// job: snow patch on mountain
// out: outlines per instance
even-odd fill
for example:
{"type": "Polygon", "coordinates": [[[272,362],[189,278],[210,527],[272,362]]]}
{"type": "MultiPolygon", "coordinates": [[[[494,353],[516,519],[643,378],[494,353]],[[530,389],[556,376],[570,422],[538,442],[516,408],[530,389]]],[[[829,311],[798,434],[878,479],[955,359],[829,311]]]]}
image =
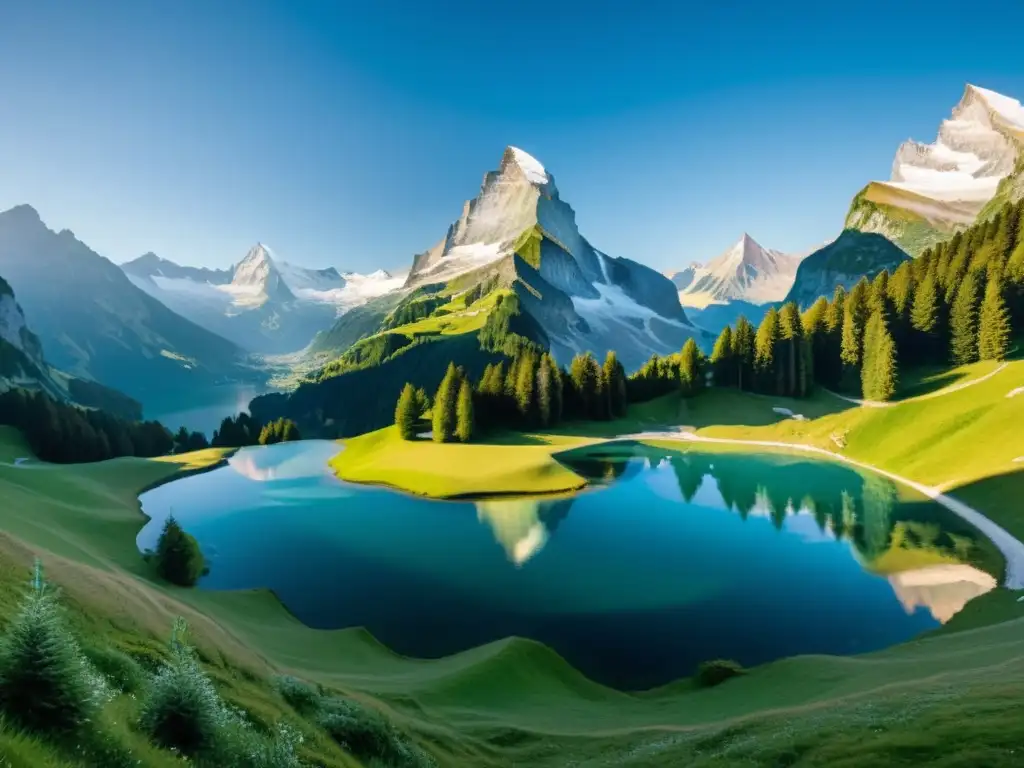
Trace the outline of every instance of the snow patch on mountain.
{"type": "Polygon", "coordinates": [[[528,153],[516,147],[509,147],[516,162],[523,171],[530,182],[539,185],[546,185],[550,181],[544,166],[538,160],[528,153]]]}
{"type": "Polygon", "coordinates": [[[942,122],[934,142],[927,145],[910,139],[897,149],[889,181],[872,181],[865,193],[868,202],[902,208],[937,226],[945,227],[969,225],[996,194],[1001,181],[1014,172],[1019,152],[1019,140],[1024,139],[1024,108],[1019,101],[987,89],[967,84],[964,94],[949,118],[942,122]]]}

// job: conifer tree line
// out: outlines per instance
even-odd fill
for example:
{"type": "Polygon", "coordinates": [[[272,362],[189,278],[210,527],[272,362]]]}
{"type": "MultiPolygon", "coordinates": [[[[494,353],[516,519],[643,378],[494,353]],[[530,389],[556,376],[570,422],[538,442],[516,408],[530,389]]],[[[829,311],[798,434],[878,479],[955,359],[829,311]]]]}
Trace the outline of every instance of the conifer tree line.
{"type": "Polygon", "coordinates": [[[710,359],[716,382],[758,392],[799,397],[808,393],[813,383],[884,402],[894,395],[901,367],[924,365],[963,365],[982,360],[1002,360],[1010,353],[1014,335],[1024,331],[1024,201],[1006,205],[987,221],[976,224],[899,266],[891,275],[885,270],[870,280],[865,276],[849,291],[838,285],[830,299],[821,296],[801,317],[793,303],[767,313],[755,334],[745,318],[722,331],[710,359]]]}
{"type": "Polygon", "coordinates": [[[431,408],[431,428],[433,440],[440,442],[469,442],[475,435],[494,429],[547,428],[568,420],[610,420],[625,416],[629,402],[639,402],[671,392],[680,392],[685,396],[696,394],[703,384],[704,356],[691,338],[678,354],[663,357],[655,355],[633,376],[629,377],[614,351],[608,352],[602,364],[590,353],[577,354],[565,370],[550,353],[530,347],[520,347],[509,361],[488,364],[479,380],[474,385],[461,367],[451,363],[431,403],[423,392],[407,384],[400,394],[395,411],[395,423],[403,439],[413,439],[426,410],[431,408]]]}
{"type": "Polygon", "coordinates": [[[295,422],[290,419],[282,417],[263,426],[258,437],[258,445],[267,445],[291,441],[301,440],[301,435],[295,422]]]}
{"type": "Polygon", "coordinates": [[[0,393],[0,424],[15,427],[23,433],[32,451],[39,459],[54,463],[70,463],[98,461],[123,456],[151,457],[171,453],[175,446],[174,436],[158,421],[133,422],[124,420],[102,411],[85,409],[55,400],[43,392],[32,392],[17,388],[0,393]]]}
{"type": "Polygon", "coordinates": [[[410,383],[405,386],[396,405],[395,422],[403,439],[412,439],[416,436],[418,422],[430,407],[432,438],[438,442],[469,442],[477,434],[496,428],[545,428],[569,419],[611,419],[625,415],[628,399],[627,378],[623,367],[614,352],[609,352],[602,365],[590,353],[574,356],[568,371],[560,367],[550,353],[522,346],[510,360],[487,365],[476,384],[469,380],[463,368],[451,363],[431,403],[423,392],[414,390],[410,383]]]}
{"type": "Polygon", "coordinates": [[[771,307],[757,329],[743,316],[738,318],[735,328],[727,326],[718,337],[709,360],[715,385],[734,387],[748,391],[790,397],[803,397],[810,393],[814,383],[813,362],[813,341],[806,332],[797,305],[791,302],[779,309],[771,307]]]}

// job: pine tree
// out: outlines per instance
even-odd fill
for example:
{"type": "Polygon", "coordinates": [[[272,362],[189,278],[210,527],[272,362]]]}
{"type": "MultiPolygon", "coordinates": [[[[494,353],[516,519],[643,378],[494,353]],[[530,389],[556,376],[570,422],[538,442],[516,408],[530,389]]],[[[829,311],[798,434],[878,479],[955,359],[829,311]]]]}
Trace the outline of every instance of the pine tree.
{"type": "Polygon", "coordinates": [[[975,272],[971,271],[964,278],[957,290],[950,318],[951,332],[951,359],[955,365],[964,365],[976,361],[979,355],[978,316],[980,297],[975,272]]]}
{"type": "Polygon", "coordinates": [[[395,424],[402,440],[412,440],[416,437],[417,405],[417,398],[416,391],[411,383],[406,383],[401,392],[396,405],[395,416],[395,424]]]}
{"type": "Polygon", "coordinates": [[[549,354],[546,363],[549,370],[549,377],[551,384],[551,423],[556,424],[561,422],[563,418],[564,404],[564,388],[563,383],[565,378],[553,355],[549,354]]]}
{"type": "Polygon", "coordinates": [[[931,361],[935,354],[935,349],[940,337],[940,300],[938,291],[937,278],[935,270],[930,270],[916,289],[911,314],[911,326],[916,333],[912,348],[920,349],[918,362],[931,361]]]}
{"type": "Polygon", "coordinates": [[[451,442],[455,436],[456,418],[456,403],[460,384],[458,372],[454,363],[450,363],[435,396],[432,411],[432,437],[435,442],[451,442]]]}
{"type": "Polygon", "coordinates": [[[581,415],[585,417],[596,418],[600,410],[597,400],[600,375],[600,369],[595,359],[588,353],[576,355],[573,359],[570,366],[570,378],[580,401],[581,415]]]}
{"type": "Polygon", "coordinates": [[[528,352],[523,354],[517,374],[515,393],[516,406],[519,414],[527,425],[533,421],[534,415],[536,368],[536,358],[532,353],[528,352]]]}
{"type": "Polygon", "coordinates": [[[608,414],[612,418],[617,418],[625,415],[628,403],[625,372],[614,351],[608,351],[602,369],[602,375],[607,403],[608,414]]]}
{"type": "Polygon", "coordinates": [[[779,313],[775,307],[771,307],[766,314],[758,328],[755,343],[754,357],[755,383],[758,391],[777,394],[778,387],[777,378],[777,359],[776,348],[780,337],[779,326],[779,313]]]}
{"type": "Polygon", "coordinates": [[[726,326],[721,332],[714,345],[710,361],[714,375],[714,386],[736,386],[736,364],[733,347],[733,335],[731,326],[726,326]]]}
{"type": "Polygon", "coordinates": [[[753,378],[755,351],[756,344],[755,339],[755,331],[752,324],[741,314],[737,319],[735,331],[733,337],[732,355],[735,361],[738,389],[751,389],[754,383],[753,378]]]}
{"type": "Polygon", "coordinates": [[[0,640],[0,712],[21,726],[34,731],[69,733],[86,724],[99,707],[107,693],[105,682],[89,665],[65,623],[52,588],[44,581],[41,563],[37,558],[31,586],[17,611],[9,621],[0,640]]]}
{"type": "Polygon", "coordinates": [[[203,557],[196,539],[183,530],[171,513],[167,519],[158,540],[155,555],[157,571],[162,578],[178,586],[189,587],[193,586],[202,574],[205,566],[203,557]]]}
{"type": "Polygon", "coordinates": [[[884,311],[877,305],[868,320],[864,336],[863,363],[861,370],[862,389],[863,397],[868,400],[885,401],[891,398],[895,391],[897,376],[895,346],[887,326],[884,311]]]}
{"type": "Polygon", "coordinates": [[[550,356],[546,351],[541,357],[540,365],[538,369],[536,385],[539,422],[542,427],[547,427],[552,424],[553,396],[553,387],[552,374],[549,362],[550,356]]]}
{"type": "Polygon", "coordinates": [[[472,439],[475,429],[473,403],[472,389],[467,379],[463,378],[461,382],[458,394],[456,419],[457,417],[456,436],[460,442],[466,443],[472,439]]]}
{"type": "Polygon", "coordinates": [[[684,397],[694,395],[700,388],[700,353],[695,341],[691,336],[685,343],[680,354],[680,386],[684,397]]]}
{"type": "Polygon", "coordinates": [[[807,360],[804,348],[803,326],[797,305],[792,301],[784,305],[779,317],[780,352],[778,365],[780,386],[778,394],[794,397],[801,397],[807,394],[809,372],[804,368],[807,360]]]}
{"type": "Polygon", "coordinates": [[[842,330],[840,360],[848,378],[852,372],[858,371],[862,361],[862,350],[868,289],[868,284],[866,278],[862,278],[847,297],[844,308],[844,314],[842,330]]]}
{"type": "Polygon", "coordinates": [[[1009,350],[1011,334],[1010,316],[1003,295],[1003,283],[997,274],[988,283],[980,314],[979,329],[979,357],[983,360],[1003,360],[1009,350]]]}

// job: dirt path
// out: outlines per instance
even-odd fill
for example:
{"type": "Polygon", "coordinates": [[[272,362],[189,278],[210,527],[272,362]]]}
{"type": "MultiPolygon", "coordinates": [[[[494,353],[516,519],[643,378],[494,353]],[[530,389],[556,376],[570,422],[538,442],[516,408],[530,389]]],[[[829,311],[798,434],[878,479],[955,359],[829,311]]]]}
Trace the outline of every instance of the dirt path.
{"type": "Polygon", "coordinates": [[[1005,587],[1016,590],[1024,589],[1024,544],[1010,533],[970,506],[936,489],[847,456],[812,445],[774,441],[748,440],[700,436],[684,428],[670,431],[652,431],[620,436],[624,439],[655,439],[685,442],[712,443],[786,449],[822,455],[881,475],[912,488],[928,497],[974,526],[988,537],[1000,551],[1006,562],[1005,587]]]}
{"type": "Polygon", "coordinates": [[[831,395],[844,401],[864,407],[881,408],[895,407],[906,403],[919,401],[947,395],[981,383],[995,376],[1007,367],[1008,363],[1004,362],[991,372],[983,376],[953,385],[922,395],[898,401],[878,401],[858,399],[847,396],[825,389],[831,395]]]}

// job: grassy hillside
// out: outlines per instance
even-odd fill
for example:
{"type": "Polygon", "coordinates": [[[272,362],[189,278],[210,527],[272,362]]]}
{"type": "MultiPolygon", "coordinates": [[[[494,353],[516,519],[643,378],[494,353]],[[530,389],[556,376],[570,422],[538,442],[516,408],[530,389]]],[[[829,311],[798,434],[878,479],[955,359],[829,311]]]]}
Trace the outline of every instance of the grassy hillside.
{"type": "MultiPolygon", "coordinates": [[[[62,585],[76,625],[89,642],[109,642],[142,656],[160,652],[171,616],[183,613],[196,628],[199,650],[224,696],[268,722],[298,719],[265,682],[272,670],[286,670],[353,694],[383,708],[445,765],[774,765],[799,763],[805,765],[1012,765],[1024,731],[1016,705],[1024,691],[1024,624],[1018,605],[997,592],[973,604],[939,635],[876,654],[854,658],[804,657],[773,663],[713,690],[699,690],[683,682],[641,695],[622,694],[588,682],[543,646],[523,640],[505,640],[443,659],[423,662],[394,656],[361,630],[317,631],[300,626],[268,593],[182,590],[154,583],[134,548],[134,534],[143,523],[135,498],[136,490],[180,471],[176,461],[120,460],[97,465],[27,469],[0,465],[0,489],[9,504],[0,545],[0,617],[10,616],[11,599],[33,552],[41,552],[51,576],[62,585]]],[[[43,746],[0,725],[0,753],[17,756],[11,765],[65,765],[43,746]]],[[[136,745],[143,765],[177,764],[147,745],[129,727],[135,702],[122,695],[105,716],[136,745]]],[[[321,765],[357,765],[323,735],[306,726],[305,756],[321,765]]],[[[186,466],[201,468],[221,458],[215,451],[185,458],[186,466]]],[[[0,434],[5,456],[24,451],[10,432],[0,434]]]]}
{"type": "MultiPolygon", "coordinates": [[[[786,419],[767,425],[734,418],[735,423],[706,426],[698,432],[709,436],[765,440],[781,440],[811,444],[849,456],[946,491],[979,509],[1019,538],[1024,538],[1024,512],[1010,500],[1024,497],[1024,463],[1014,460],[1024,456],[1024,393],[1008,398],[1010,392],[1024,385],[1024,361],[1013,361],[990,377],[999,364],[986,361],[961,368],[941,377],[946,386],[899,401],[885,408],[855,407],[821,391],[806,405],[794,405],[794,411],[812,418],[823,404],[836,412],[803,421],[786,419]],[[975,380],[979,383],[953,390],[975,380]]],[[[913,387],[927,389],[928,381],[917,381],[913,387]]]]}
{"type": "Polygon", "coordinates": [[[347,481],[385,485],[412,493],[438,498],[448,498],[468,495],[550,493],[573,491],[587,484],[584,479],[552,458],[552,454],[588,442],[585,438],[512,436],[509,443],[479,444],[436,443],[429,440],[403,441],[394,426],[346,440],[342,452],[331,462],[339,477],[347,481]]]}

